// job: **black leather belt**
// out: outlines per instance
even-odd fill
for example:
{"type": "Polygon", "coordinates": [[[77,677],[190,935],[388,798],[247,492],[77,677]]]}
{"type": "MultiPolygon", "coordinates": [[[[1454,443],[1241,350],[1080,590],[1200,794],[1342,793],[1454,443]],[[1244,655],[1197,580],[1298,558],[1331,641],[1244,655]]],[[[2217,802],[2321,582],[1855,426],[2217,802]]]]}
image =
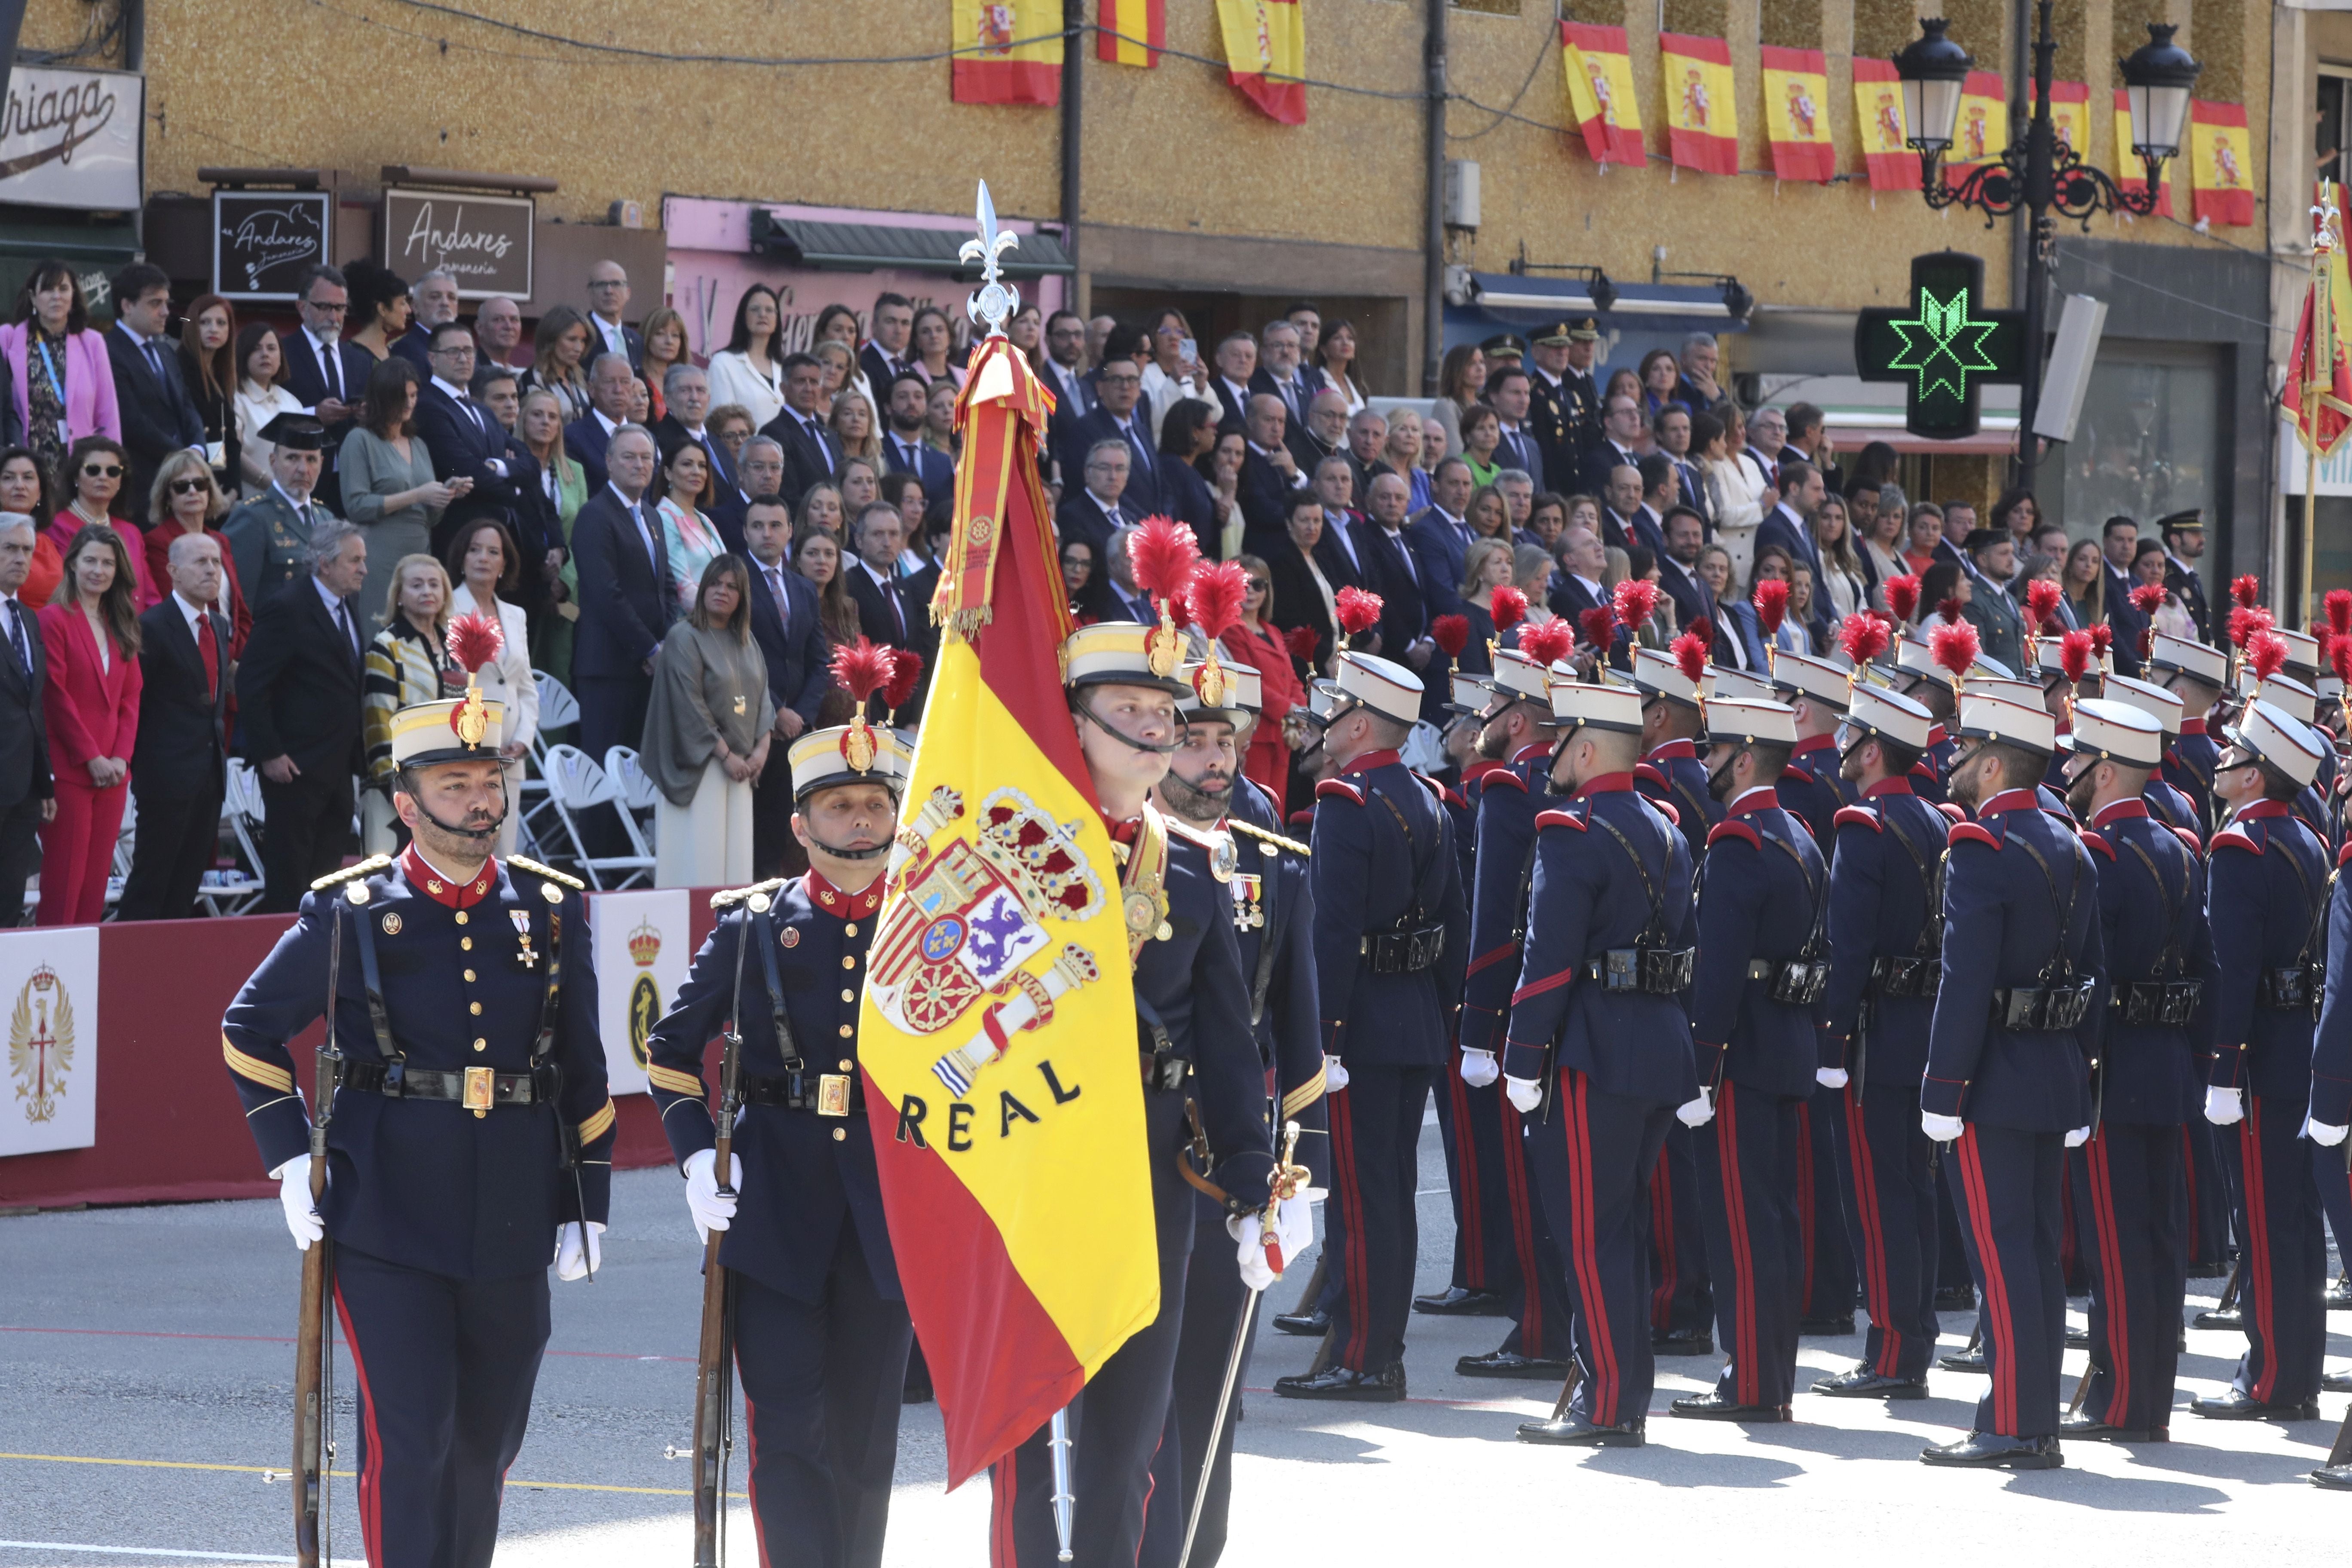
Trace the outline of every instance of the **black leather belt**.
{"type": "Polygon", "coordinates": [[[2325,985],[2316,980],[2313,970],[2300,964],[2267,969],[2261,972],[2256,993],[2256,1005],[2274,1011],[2312,1011],[2315,1015],[2325,985]]]}
{"type": "Polygon", "coordinates": [[[1636,947],[1605,950],[1600,956],[1586,962],[1585,978],[1601,983],[1606,992],[1674,995],[1688,989],[1692,982],[1696,950],[1636,947]]]}
{"type": "Polygon", "coordinates": [[[1798,958],[1787,960],[1753,959],[1747,967],[1749,981],[1769,981],[1769,997],[1773,1001],[1796,1005],[1811,1005],[1820,1001],[1827,990],[1830,963],[1798,958]]]}
{"type": "Polygon", "coordinates": [[[1441,925],[1427,925],[1411,931],[1367,935],[1360,940],[1360,952],[1374,973],[1418,973],[1432,967],[1442,954],[1444,943],[1444,928],[1441,925]]]}
{"type": "Polygon", "coordinates": [[[1147,1050],[1139,1053],[1141,1079],[1146,1089],[1152,1092],[1175,1092],[1183,1089],[1192,1071],[1192,1063],[1189,1058],[1171,1049],[1167,1050],[1147,1050]]]}
{"type": "Polygon", "coordinates": [[[780,1077],[746,1077],[742,1081],[742,1097],[747,1103],[836,1117],[865,1114],[865,1108],[861,1075],[794,1073],[780,1077]]]}
{"type": "Polygon", "coordinates": [[[2081,1026],[2088,1014],[2093,984],[2088,979],[2064,984],[2038,987],[2013,987],[1995,989],[1991,1000],[1995,1022],[2007,1029],[2023,1032],[2053,1032],[2072,1030],[2081,1026]]]}
{"type": "Polygon", "coordinates": [[[341,1087],[391,1098],[453,1101],[478,1112],[503,1106],[525,1106],[551,1100],[557,1091],[561,1073],[551,1063],[522,1074],[497,1073],[485,1067],[446,1071],[420,1068],[380,1061],[347,1063],[339,1079],[341,1087]]]}
{"type": "Polygon", "coordinates": [[[1880,957],[1874,958],[1868,989],[1876,996],[1893,998],[1934,997],[1940,985],[1940,957],[1880,957]]]}
{"type": "Polygon", "coordinates": [[[2202,980],[2192,979],[2178,981],[2132,981],[2115,984],[2111,994],[2111,1011],[2121,1013],[2120,1022],[2132,1025],[2184,1026],[2189,1023],[2201,998],[2202,980]]]}

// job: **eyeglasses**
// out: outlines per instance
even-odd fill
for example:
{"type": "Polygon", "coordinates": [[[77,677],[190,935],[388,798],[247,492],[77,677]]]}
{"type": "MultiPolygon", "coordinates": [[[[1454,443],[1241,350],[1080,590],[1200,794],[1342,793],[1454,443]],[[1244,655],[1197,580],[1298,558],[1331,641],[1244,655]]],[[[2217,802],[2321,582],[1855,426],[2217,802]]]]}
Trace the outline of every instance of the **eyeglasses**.
{"type": "Polygon", "coordinates": [[[345,302],[325,302],[305,300],[303,303],[306,309],[320,313],[334,315],[341,315],[347,313],[348,306],[345,302]]]}
{"type": "Polygon", "coordinates": [[[627,286],[625,279],[614,279],[591,280],[588,287],[593,290],[596,290],[624,288],[627,286]]]}
{"type": "Polygon", "coordinates": [[[80,471],[84,477],[121,478],[124,471],[121,466],[104,466],[97,464],[86,464],[80,471]]]}
{"type": "MultiPolygon", "coordinates": [[[[207,490],[210,487],[209,480],[203,479],[182,479],[170,481],[170,493],[176,495],[187,494],[207,490]]],[[[92,471],[86,468],[85,472],[92,471]]]]}
{"type": "Polygon", "coordinates": [[[1265,579],[1250,579],[1247,591],[1251,593],[1265,592],[1271,593],[1271,584],[1265,579]]]}

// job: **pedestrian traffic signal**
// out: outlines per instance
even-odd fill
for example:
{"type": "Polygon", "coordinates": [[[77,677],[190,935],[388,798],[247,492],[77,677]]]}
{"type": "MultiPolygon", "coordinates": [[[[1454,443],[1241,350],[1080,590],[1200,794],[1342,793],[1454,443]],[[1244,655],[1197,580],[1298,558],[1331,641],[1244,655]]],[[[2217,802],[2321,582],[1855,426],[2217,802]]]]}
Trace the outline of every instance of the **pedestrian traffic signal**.
{"type": "Polygon", "coordinates": [[[1864,311],[1858,315],[1855,341],[1857,374],[1864,380],[1906,384],[1906,426],[1913,435],[1934,439],[1957,439],[1979,431],[1980,386],[1987,381],[2017,383],[2022,380],[2025,351],[2024,311],[1986,310],[1982,297],[1983,260],[1971,254],[1947,250],[1913,258],[1907,307],[1864,311]]]}

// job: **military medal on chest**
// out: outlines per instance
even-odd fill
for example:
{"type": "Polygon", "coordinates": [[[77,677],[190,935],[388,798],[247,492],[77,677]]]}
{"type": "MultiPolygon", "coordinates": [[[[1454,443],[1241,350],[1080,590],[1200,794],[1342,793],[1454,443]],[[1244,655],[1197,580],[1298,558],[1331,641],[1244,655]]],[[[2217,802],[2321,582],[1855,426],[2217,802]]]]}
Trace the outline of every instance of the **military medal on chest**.
{"type": "Polygon", "coordinates": [[[540,956],[533,949],[529,910],[521,909],[510,909],[508,912],[519,937],[518,962],[527,969],[534,969],[540,956]]]}
{"type": "Polygon", "coordinates": [[[1263,905],[1263,879],[1260,875],[1236,873],[1229,882],[1234,904],[1234,923],[1237,931],[1247,931],[1264,928],[1266,919],[1263,905]]]}

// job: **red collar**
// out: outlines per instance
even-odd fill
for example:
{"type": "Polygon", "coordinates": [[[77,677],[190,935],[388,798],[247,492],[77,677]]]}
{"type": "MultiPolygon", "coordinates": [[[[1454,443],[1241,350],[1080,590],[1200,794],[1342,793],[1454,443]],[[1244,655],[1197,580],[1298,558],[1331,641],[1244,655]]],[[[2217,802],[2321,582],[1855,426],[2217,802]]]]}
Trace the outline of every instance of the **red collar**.
{"type": "Polygon", "coordinates": [[[1927,745],[1930,750],[1943,743],[1948,738],[1944,726],[1937,724],[1932,726],[1928,737],[1927,745]]]}
{"type": "Polygon", "coordinates": [[[2287,816],[2291,814],[2289,803],[2273,799],[2263,798],[2251,802],[2236,811],[2232,820],[2248,820],[2287,816]]]}
{"type": "Polygon", "coordinates": [[[2011,789],[2001,792],[1981,805],[1977,814],[1979,819],[2000,814],[2014,811],[2032,811],[2040,809],[2040,803],[2034,791],[2027,789],[2011,789]]]}
{"type": "Polygon", "coordinates": [[[1544,742],[1535,742],[1523,747],[1510,761],[1513,764],[1537,758],[1548,756],[1551,748],[1544,742]]]}
{"type": "Polygon", "coordinates": [[[2151,815],[2144,799],[2137,796],[2112,802],[2095,813],[2088,826],[2095,831],[2112,821],[2134,818],[2147,818],[2151,815]]]}
{"type": "Polygon", "coordinates": [[[1823,750],[1833,750],[1835,746],[1835,738],[1833,734],[1818,734],[1800,739],[1791,750],[1791,756],[1801,756],[1823,750]]]}
{"type": "Polygon", "coordinates": [[[1130,846],[1136,843],[1140,832],[1141,822],[1139,817],[1128,819],[1124,821],[1113,821],[1098,808],[1098,812],[1109,835],[1115,843],[1130,846]]]}
{"type": "Polygon", "coordinates": [[[1697,754],[1695,742],[1685,738],[1664,742],[1651,751],[1644,760],[1695,759],[1697,754]]]}
{"type": "Polygon", "coordinates": [[[483,900],[498,883],[498,870],[495,857],[486,861],[470,883],[456,884],[423,858],[413,841],[399,858],[399,867],[409,883],[437,902],[450,909],[464,910],[483,900]]]}
{"type": "Polygon", "coordinates": [[[804,888],[813,903],[826,912],[843,920],[870,917],[878,910],[887,879],[878,877],[863,891],[853,894],[838,889],[813,868],[804,874],[804,888]]]}
{"type": "Polygon", "coordinates": [[[1465,785],[1494,772],[1506,770],[1510,763],[1492,759],[1481,758],[1470,763],[1464,771],[1462,781],[1465,785]]]}
{"type": "Polygon", "coordinates": [[[1892,776],[1882,780],[1863,791],[1862,797],[1866,799],[1891,795],[1911,795],[1915,793],[1906,776],[1892,776]]]}
{"type": "Polygon", "coordinates": [[[1779,807],[1778,789],[1773,785],[1760,785],[1748,790],[1729,804],[1727,813],[1727,816],[1740,816],[1779,807]]]}
{"type": "Polygon", "coordinates": [[[2181,722],[2179,733],[2183,736],[2193,735],[2202,736],[2207,733],[2206,720],[2202,715],[2196,717],[2184,717],[2181,722]]]}
{"type": "Polygon", "coordinates": [[[1577,791],[1575,798],[1584,798],[1601,794],[1631,791],[1633,787],[1633,775],[1630,773],[1615,773],[1599,776],[1584,783],[1577,791]]]}
{"type": "Polygon", "coordinates": [[[1402,762],[1400,752],[1394,749],[1384,749],[1365,753],[1356,758],[1343,769],[1343,773],[1355,773],[1402,762]]]}

